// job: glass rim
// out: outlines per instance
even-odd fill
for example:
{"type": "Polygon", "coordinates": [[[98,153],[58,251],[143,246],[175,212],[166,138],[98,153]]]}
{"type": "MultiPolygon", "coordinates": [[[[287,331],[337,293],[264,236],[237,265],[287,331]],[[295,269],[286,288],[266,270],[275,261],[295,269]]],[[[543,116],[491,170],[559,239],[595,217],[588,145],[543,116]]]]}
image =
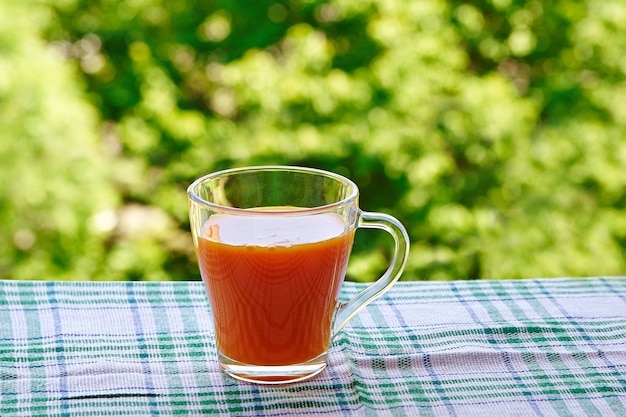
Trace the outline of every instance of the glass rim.
{"type": "Polygon", "coordinates": [[[356,200],[359,193],[358,186],[350,179],[342,175],[321,169],[301,166],[277,165],[259,165],[257,166],[248,166],[224,169],[201,176],[192,182],[187,189],[188,198],[192,202],[217,211],[235,214],[260,216],[281,214],[286,215],[292,214],[297,215],[318,213],[330,211],[335,208],[339,208],[356,200]],[[333,179],[349,186],[350,190],[349,194],[344,198],[335,202],[315,207],[274,210],[269,209],[258,210],[228,206],[210,202],[200,197],[195,190],[201,183],[214,179],[234,174],[257,172],[263,171],[287,171],[318,175],[333,179]]]}

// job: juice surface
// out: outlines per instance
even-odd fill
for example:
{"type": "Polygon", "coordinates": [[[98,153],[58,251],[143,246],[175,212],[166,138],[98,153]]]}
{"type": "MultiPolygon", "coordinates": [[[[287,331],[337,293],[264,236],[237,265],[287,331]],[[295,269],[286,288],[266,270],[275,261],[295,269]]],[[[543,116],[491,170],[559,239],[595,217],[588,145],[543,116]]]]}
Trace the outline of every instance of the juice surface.
{"type": "Polygon", "coordinates": [[[247,216],[215,215],[205,225],[203,236],[198,239],[198,246],[200,269],[210,298],[216,330],[219,351],[231,359],[249,364],[262,365],[287,365],[307,361],[323,353],[328,347],[331,335],[331,323],[352,243],[354,230],[346,231],[342,218],[336,214],[327,213],[300,217],[270,216],[247,216]]]}

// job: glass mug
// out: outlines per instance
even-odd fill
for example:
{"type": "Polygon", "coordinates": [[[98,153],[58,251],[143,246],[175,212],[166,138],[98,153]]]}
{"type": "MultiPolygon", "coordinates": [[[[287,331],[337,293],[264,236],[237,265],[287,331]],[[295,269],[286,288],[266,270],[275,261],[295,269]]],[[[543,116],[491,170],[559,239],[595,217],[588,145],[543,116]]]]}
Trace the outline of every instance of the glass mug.
{"type": "Polygon", "coordinates": [[[215,328],[218,360],[222,369],[233,378],[257,383],[274,384],[300,381],[316,375],[325,368],[328,350],[332,340],[348,321],[362,308],[391,287],[399,278],[407,261],[409,242],[406,230],[398,220],[386,214],[361,211],[358,207],[359,190],[352,181],[337,174],[310,168],[279,166],[261,166],[225,170],[200,177],[188,187],[191,228],[202,278],[205,283],[215,328]],[[339,293],[345,274],[356,228],[374,228],[388,231],[395,241],[395,252],[389,267],[384,275],[346,303],[339,302],[339,293]]]}

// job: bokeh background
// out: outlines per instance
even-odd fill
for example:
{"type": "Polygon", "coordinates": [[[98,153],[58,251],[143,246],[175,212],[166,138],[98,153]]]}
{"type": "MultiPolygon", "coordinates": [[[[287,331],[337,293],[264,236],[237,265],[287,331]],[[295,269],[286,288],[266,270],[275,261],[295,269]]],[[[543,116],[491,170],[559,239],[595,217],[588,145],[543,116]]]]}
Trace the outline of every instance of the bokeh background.
{"type": "MultiPolygon", "coordinates": [[[[347,175],[360,186],[362,209],[390,213],[406,224],[412,240],[411,257],[402,280],[496,279],[623,274],[626,269],[626,5],[623,0],[378,0],[290,0],[286,1],[214,0],[1,0],[0,5],[0,278],[11,279],[99,280],[199,280],[188,222],[185,188],[194,178],[217,169],[254,164],[283,164],[313,166],[347,175]]],[[[385,267],[392,247],[383,232],[359,231],[347,279],[371,282],[385,267]]]]}

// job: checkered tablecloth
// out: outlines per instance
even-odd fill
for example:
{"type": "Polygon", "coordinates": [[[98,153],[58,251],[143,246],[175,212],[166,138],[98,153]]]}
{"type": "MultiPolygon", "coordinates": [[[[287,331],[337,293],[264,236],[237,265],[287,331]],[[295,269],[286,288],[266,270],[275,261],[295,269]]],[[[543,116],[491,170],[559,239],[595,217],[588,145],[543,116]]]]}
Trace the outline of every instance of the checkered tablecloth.
{"type": "MultiPolygon", "coordinates": [[[[34,416],[169,415],[312,416],[626,416],[626,278],[589,278],[504,281],[474,281],[401,283],[360,312],[337,337],[330,352],[329,367],[317,377],[306,382],[276,387],[240,383],[222,374],[217,364],[210,313],[202,283],[125,283],[0,281],[0,416],[34,416]]],[[[347,298],[363,288],[361,284],[345,283],[341,297],[347,298]]]]}

